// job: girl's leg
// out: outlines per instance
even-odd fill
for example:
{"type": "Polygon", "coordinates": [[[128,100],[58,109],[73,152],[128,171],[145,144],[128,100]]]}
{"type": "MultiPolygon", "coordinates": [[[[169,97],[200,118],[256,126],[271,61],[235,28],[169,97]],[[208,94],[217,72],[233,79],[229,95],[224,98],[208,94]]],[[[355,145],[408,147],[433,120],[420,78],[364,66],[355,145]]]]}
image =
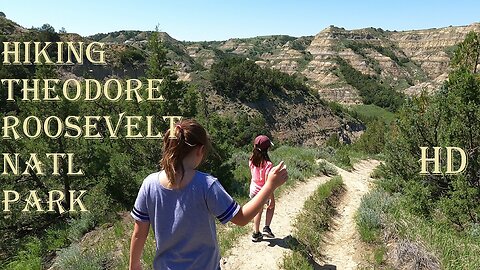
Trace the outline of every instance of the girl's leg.
{"type": "Polygon", "coordinates": [[[268,226],[269,227],[272,221],[274,213],[275,207],[271,208],[267,208],[266,213],[265,227],[266,226],[268,226]]]}
{"type": "Polygon", "coordinates": [[[270,226],[270,225],[272,221],[274,213],[275,207],[275,198],[273,194],[272,195],[270,199],[270,203],[268,207],[267,206],[266,215],[265,226],[271,227],[270,226]]]}
{"type": "Polygon", "coordinates": [[[260,231],[260,228],[259,228],[261,220],[261,216],[263,212],[263,206],[262,208],[259,212],[254,218],[254,232],[257,233],[260,231]]]}

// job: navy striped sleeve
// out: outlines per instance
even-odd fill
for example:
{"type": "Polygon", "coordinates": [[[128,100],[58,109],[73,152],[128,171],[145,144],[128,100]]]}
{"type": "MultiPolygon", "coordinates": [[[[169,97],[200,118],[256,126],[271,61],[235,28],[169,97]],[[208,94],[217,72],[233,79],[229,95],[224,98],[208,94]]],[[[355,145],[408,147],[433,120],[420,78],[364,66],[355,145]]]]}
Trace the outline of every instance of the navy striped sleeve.
{"type": "Polygon", "coordinates": [[[133,208],[131,212],[132,217],[137,220],[140,221],[146,222],[150,220],[149,219],[148,213],[142,212],[140,211],[134,207],[133,208]]]}
{"type": "Polygon", "coordinates": [[[227,193],[217,179],[212,184],[207,193],[207,199],[206,197],[207,206],[212,215],[216,217],[222,224],[224,224],[231,220],[238,212],[240,209],[240,205],[227,193]]]}
{"type": "Polygon", "coordinates": [[[148,213],[147,196],[146,197],[145,185],[145,181],[140,188],[133,208],[131,212],[131,215],[135,220],[143,222],[149,222],[150,220],[148,213]]]}

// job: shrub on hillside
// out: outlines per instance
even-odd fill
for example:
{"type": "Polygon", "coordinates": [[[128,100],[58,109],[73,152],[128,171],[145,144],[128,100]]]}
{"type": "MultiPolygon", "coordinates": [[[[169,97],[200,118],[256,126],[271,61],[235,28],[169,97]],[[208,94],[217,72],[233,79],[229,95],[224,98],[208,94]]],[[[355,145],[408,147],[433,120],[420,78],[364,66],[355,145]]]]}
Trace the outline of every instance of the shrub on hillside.
{"type": "Polygon", "coordinates": [[[227,57],[213,64],[210,73],[210,80],[214,89],[219,93],[233,100],[237,99],[244,102],[252,102],[262,100],[276,96],[286,96],[290,98],[301,98],[308,94],[313,94],[305,84],[295,77],[279,71],[271,69],[264,69],[257,65],[254,61],[238,57],[227,57]]]}
{"type": "Polygon", "coordinates": [[[356,215],[356,222],[358,230],[363,241],[368,242],[372,242],[380,240],[380,233],[386,218],[386,214],[387,210],[391,207],[391,199],[389,195],[385,192],[380,190],[376,190],[370,192],[362,198],[359,208],[356,215]]]}
{"type": "Polygon", "coordinates": [[[353,165],[350,158],[348,149],[345,147],[344,147],[337,150],[334,157],[335,163],[339,166],[345,169],[349,170],[353,169],[353,165]]]}
{"type": "Polygon", "coordinates": [[[387,124],[383,121],[379,120],[373,120],[367,125],[367,129],[365,131],[362,135],[355,143],[356,148],[368,154],[378,154],[383,152],[385,146],[386,140],[386,135],[388,132],[388,128],[387,124]]]}
{"type": "Polygon", "coordinates": [[[339,65],[338,70],[343,76],[347,82],[358,90],[364,104],[374,104],[393,112],[398,110],[405,100],[405,95],[392,89],[390,86],[379,83],[376,78],[362,73],[354,68],[347,62],[343,59],[337,56],[336,61],[339,65]]]}

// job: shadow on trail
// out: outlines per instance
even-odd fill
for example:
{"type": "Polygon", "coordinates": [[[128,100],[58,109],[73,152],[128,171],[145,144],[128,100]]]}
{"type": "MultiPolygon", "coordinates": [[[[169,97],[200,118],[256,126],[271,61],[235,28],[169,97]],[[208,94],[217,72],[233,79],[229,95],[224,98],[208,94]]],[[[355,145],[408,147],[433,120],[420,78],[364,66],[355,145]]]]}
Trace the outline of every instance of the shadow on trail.
{"type": "Polygon", "coordinates": [[[274,247],[276,246],[294,251],[300,252],[308,261],[311,266],[316,270],[335,270],[338,268],[334,265],[327,264],[323,265],[318,264],[314,258],[309,254],[304,251],[305,250],[300,247],[305,246],[294,237],[290,235],[283,238],[263,238],[262,242],[269,242],[268,247],[274,247]]]}
{"type": "Polygon", "coordinates": [[[335,270],[338,268],[334,265],[326,264],[322,266],[314,266],[314,269],[317,270],[335,270]]]}
{"type": "Polygon", "coordinates": [[[293,237],[290,235],[287,236],[283,238],[263,238],[262,242],[269,242],[268,246],[270,247],[274,247],[276,246],[281,247],[287,249],[292,249],[291,246],[290,244],[289,246],[289,241],[292,241],[293,237]]]}

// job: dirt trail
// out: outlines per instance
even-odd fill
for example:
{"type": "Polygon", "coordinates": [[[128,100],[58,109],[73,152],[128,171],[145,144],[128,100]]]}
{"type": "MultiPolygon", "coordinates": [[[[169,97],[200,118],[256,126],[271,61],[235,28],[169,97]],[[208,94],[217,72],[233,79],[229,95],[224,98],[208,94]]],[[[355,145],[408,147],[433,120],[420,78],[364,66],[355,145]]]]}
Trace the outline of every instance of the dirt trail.
{"type": "MultiPolygon", "coordinates": [[[[222,258],[221,266],[224,270],[278,269],[285,252],[290,252],[287,242],[293,231],[293,225],[295,218],[302,209],[306,199],[311,196],[318,186],[328,181],[329,177],[313,177],[284,192],[282,196],[276,201],[276,211],[271,227],[276,237],[275,239],[264,238],[263,242],[255,243],[251,242],[250,233],[238,239],[237,245],[230,250],[229,256],[222,258]]],[[[325,256],[324,269],[341,269],[355,269],[358,259],[355,255],[355,251],[358,246],[359,240],[353,219],[355,212],[359,205],[361,197],[369,190],[369,176],[371,172],[379,163],[379,161],[365,160],[355,164],[353,172],[349,172],[337,167],[338,172],[342,176],[346,189],[346,193],[338,207],[338,215],[335,219],[335,229],[326,236],[326,245],[324,249],[325,256]]],[[[261,228],[265,222],[263,214],[261,228]]]]}
{"type": "Polygon", "coordinates": [[[323,251],[324,259],[323,264],[331,266],[329,268],[323,267],[326,269],[338,269],[356,269],[362,259],[362,245],[356,226],[354,218],[356,212],[360,204],[362,198],[369,190],[371,181],[370,174],[375,167],[379,165],[379,161],[370,160],[364,161],[355,164],[353,172],[349,172],[337,167],[337,170],[343,179],[346,191],[340,203],[337,207],[338,214],[334,218],[334,229],[326,234],[324,238],[325,244],[323,251]]]}

